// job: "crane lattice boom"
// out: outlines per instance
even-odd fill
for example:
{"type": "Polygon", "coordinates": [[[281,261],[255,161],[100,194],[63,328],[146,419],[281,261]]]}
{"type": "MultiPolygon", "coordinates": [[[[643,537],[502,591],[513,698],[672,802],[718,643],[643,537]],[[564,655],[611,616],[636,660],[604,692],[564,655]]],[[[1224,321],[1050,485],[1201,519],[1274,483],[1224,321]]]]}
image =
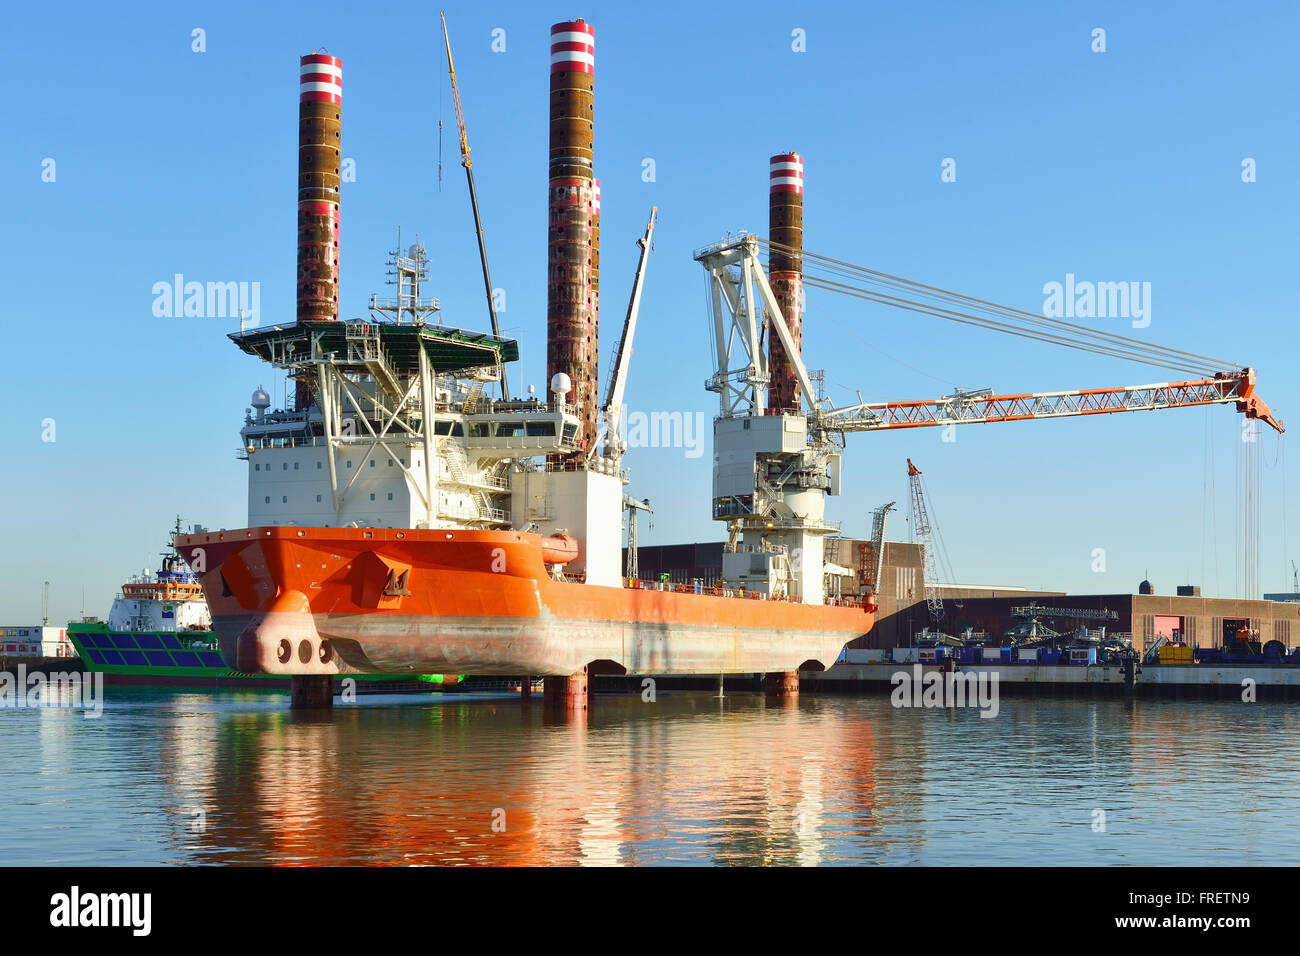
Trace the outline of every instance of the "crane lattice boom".
{"type": "Polygon", "coordinates": [[[1235,404],[1238,411],[1283,433],[1283,424],[1254,392],[1255,372],[1248,368],[1238,373],[1220,373],[1210,379],[1110,388],[994,396],[992,390],[960,391],[936,400],[901,402],[862,403],[825,412],[820,421],[827,428],[846,432],[1011,421],[1147,410],[1214,404],[1235,404]]]}

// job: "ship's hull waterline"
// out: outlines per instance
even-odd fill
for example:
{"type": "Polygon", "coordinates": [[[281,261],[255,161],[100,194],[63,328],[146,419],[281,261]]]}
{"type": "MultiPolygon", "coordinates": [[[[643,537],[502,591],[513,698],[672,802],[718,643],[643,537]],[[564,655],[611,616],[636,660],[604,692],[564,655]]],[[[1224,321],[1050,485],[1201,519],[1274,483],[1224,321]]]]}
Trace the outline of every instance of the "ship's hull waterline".
{"type": "Polygon", "coordinates": [[[590,670],[642,674],[703,674],[789,671],[834,663],[845,643],[870,631],[875,614],[860,607],[818,606],[711,594],[600,586],[552,579],[542,560],[544,537],[509,531],[265,527],[177,537],[177,548],[200,576],[226,663],[240,671],[274,674],[453,672],[487,675],[565,675],[590,670]]]}

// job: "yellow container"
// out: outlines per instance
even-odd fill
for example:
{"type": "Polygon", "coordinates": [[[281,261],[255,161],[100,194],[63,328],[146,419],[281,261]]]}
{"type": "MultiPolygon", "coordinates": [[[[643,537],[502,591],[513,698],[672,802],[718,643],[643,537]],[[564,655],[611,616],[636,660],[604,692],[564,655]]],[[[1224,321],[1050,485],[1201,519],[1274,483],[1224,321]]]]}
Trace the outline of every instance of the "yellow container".
{"type": "Polygon", "coordinates": [[[1159,648],[1159,659],[1161,663],[1192,663],[1192,650],[1191,646],[1164,645],[1159,648]]]}

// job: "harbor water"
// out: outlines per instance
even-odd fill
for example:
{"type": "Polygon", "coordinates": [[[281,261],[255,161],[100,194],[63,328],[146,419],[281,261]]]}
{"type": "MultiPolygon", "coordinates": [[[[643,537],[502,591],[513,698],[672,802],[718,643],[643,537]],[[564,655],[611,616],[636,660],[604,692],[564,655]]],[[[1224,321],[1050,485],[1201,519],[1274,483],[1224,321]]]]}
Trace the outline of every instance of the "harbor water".
{"type": "Polygon", "coordinates": [[[285,694],[109,688],[100,717],[69,708],[0,709],[0,860],[7,864],[133,865],[172,864],[806,865],[811,864],[1283,865],[1300,863],[1293,827],[1300,804],[1300,711],[1287,704],[1128,700],[1004,700],[995,716],[982,718],[978,709],[894,708],[887,696],[809,695],[782,705],[752,694],[662,693],[652,703],[637,695],[594,695],[586,718],[553,718],[539,701],[504,695],[365,696],[320,715],[290,713],[285,694]]]}

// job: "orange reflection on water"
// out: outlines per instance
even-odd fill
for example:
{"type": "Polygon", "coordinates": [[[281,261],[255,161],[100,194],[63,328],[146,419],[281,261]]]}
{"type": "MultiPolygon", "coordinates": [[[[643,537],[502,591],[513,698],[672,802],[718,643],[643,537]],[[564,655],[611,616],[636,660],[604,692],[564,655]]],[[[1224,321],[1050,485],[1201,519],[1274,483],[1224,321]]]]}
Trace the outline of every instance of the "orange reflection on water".
{"type": "Polygon", "coordinates": [[[757,863],[816,864],[824,859],[828,840],[870,841],[875,826],[876,738],[869,721],[846,722],[809,700],[790,710],[746,694],[719,700],[685,693],[645,703],[637,696],[596,696],[584,721],[550,716],[539,701],[458,699],[368,701],[316,718],[269,710],[223,714],[217,729],[217,756],[202,779],[183,781],[209,807],[198,856],[210,862],[367,863],[422,865],[607,865],[658,862],[726,864],[757,863]]]}

